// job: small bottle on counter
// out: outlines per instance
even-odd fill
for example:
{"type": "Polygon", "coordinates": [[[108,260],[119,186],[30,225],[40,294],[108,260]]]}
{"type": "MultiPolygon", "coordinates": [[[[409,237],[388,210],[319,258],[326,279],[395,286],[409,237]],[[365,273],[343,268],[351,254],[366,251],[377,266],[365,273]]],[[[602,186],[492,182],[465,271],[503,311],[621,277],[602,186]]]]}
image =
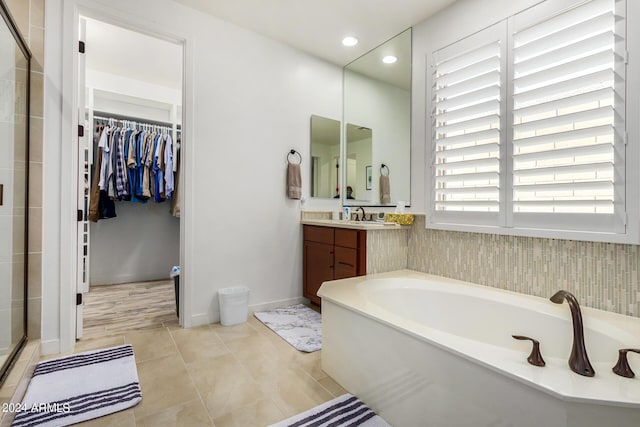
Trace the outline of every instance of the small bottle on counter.
{"type": "Polygon", "coordinates": [[[350,220],[350,207],[348,206],[344,206],[343,209],[342,219],[343,221],[347,221],[350,220]]]}

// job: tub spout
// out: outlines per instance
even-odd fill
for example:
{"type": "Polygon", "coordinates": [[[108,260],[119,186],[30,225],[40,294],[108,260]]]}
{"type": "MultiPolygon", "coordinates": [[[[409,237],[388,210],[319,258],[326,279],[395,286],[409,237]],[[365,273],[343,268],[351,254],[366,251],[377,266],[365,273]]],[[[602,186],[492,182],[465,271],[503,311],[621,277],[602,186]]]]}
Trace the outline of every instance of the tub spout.
{"type": "Polygon", "coordinates": [[[568,364],[571,370],[581,375],[591,377],[595,376],[595,371],[591,365],[587,355],[584,338],[583,324],[581,312],[578,302],[574,295],[564,290],[560,290],[549,299],[556,304],[561,304],[566,299],[570,309],[571,313],[573,328],[573,344],[571,353],[568,364]]]}

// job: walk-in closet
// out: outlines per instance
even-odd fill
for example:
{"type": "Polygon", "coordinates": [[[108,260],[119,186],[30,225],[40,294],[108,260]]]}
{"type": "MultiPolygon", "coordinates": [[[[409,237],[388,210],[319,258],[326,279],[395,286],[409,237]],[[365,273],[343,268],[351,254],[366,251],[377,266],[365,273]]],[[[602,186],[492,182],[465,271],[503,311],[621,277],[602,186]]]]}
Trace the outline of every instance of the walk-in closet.
{"type": "Polygon", "coordinates": [[[143,329],[178,324],[180,248],[180,202],[181,150],[184,146],[181,121],[183,52],[181,45],[88,17],[80,17],[78,100],[84,100],[79,116],[85,127],[79,140],[78,246],[78,338],[93,338],[133,329],[143,329]]]}

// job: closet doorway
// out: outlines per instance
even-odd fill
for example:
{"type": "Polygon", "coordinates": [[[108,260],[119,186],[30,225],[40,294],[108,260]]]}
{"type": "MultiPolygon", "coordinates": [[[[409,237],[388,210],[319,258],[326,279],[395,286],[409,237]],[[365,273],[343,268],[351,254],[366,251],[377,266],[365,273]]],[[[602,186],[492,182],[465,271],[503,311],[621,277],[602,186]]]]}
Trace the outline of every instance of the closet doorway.
{"type": "Polygon", "coordinates": [[[81,16],[79,21],[78,86],[79,124],[84,123],[84,131],[79,139],[78,212],[78,298],[76,338],[95,338],[134,329],[144,329],[179,324],[177,280],[169,276],[180,264],[180,191],[182,131],[183,46],[175,43],[88,17],[81,16]]]}

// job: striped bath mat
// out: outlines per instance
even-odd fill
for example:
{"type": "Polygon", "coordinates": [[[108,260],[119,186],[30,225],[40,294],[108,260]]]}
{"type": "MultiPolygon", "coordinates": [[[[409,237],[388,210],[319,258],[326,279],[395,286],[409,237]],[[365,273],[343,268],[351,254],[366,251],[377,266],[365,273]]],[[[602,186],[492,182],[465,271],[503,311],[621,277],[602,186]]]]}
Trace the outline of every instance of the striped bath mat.
{"type": "Polygon", "coordinates": [[[350,394],[345,394],[341,396],[316,407],[310,410],[270,426],[269,427],[349,427],[361,426],[366,427],[392,427],[356,397],[350,394]]]}
{"type": "Polygon", "coordinates": [[[36,367],[21,405],[21,409],[16,415],[12,425],[17,427],[36,426],[65,426],[99,417],[135,406],[142,399],[132,345],[126,345],[99,350],[75,354],[71,356],[41,362],[36,367]]]}

